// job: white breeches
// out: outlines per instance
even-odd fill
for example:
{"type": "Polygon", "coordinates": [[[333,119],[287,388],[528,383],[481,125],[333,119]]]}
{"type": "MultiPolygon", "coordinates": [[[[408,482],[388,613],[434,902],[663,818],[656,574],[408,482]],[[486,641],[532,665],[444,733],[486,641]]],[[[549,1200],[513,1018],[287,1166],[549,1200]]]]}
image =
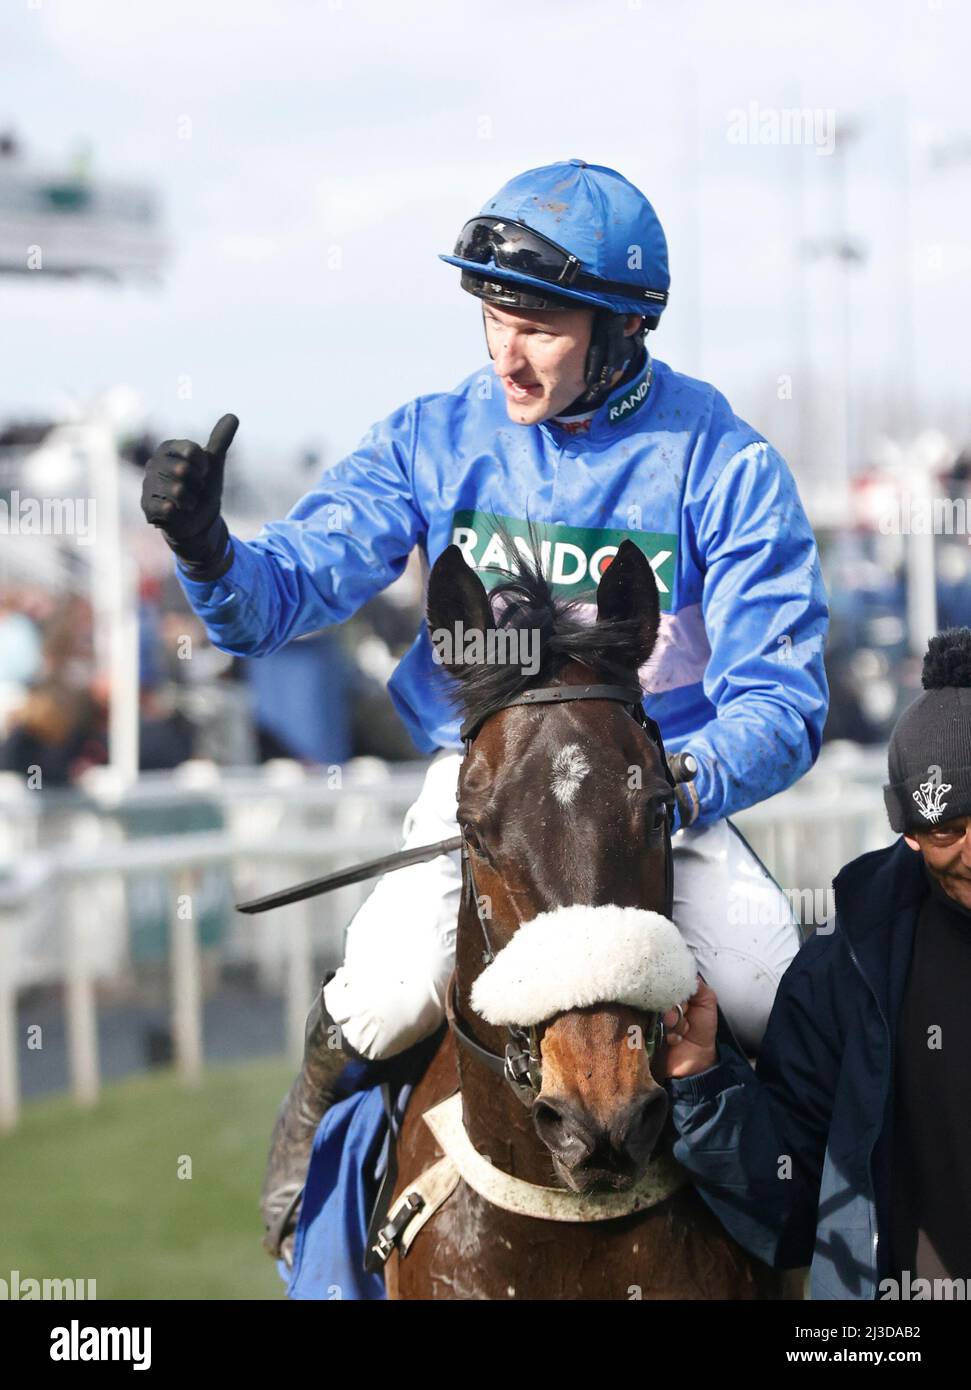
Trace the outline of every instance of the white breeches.
{"type": "MultiPolygon", "coordinates": [[[[456,927],[461,887],[460,853],[456,851],[382,876],[347,928],[344,964],[325,988],[325,1006],[353,1049],[367,1058],[390,1058],[433,1032],[443,1020],[446,987],[454,964],[456,927]]],[[[799,948],[799,932],[785,896],[727,820],[703,828],[679,830],[674,836],[674,919],[743,1048],[751,1055],[757,1053],[781,976],[799,948]]],[[[462,754],[445,751],[431,762],[419,797],[405,815],[403,849],[424,845],[457,835],[456,784],[462,754]]]]}

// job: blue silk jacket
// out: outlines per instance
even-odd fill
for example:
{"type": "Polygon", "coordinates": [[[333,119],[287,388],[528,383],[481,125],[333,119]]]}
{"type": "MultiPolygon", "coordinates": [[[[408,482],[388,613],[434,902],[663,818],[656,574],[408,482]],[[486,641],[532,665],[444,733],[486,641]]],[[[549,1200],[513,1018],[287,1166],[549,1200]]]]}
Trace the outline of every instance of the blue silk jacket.
{"type": "MultiPolygon", "coordinates": [[[[524,537],[527,518],[540,528],[543,563],[556,592],[578,598],[592,616],[598,578],[625,536],[637,543],[652,562],[661,595],[662,617],[658,647],[640,674],[647,712],[659,722],[669,752],[689,747],[699,761],[697,824],[715,821],[786,788],[810,767],[818,751],[829,699],[822,657],[829,616],[815,542],[788,465],[710,384],[680,374],[646,354],[640,373],[618,387],[581,430],[553,420],[527,427],[511,423],[491,364],[450,391],[418,397],[372,427],[356,450],[324,473],[318,486],[249,543],[234,538],[232,566],[215,582],[192,581],[179,569],[181,585],[216,647],[247,658],[270,653],[293,638],[342,621],[401,574],[416,545],[427,566],[453,541],[479,571],[505,559],[490,526],[493,513],[516,535],[524,537]]],[[[435,660],[423,625],[388,683],[391,696],[420,752],[461,747],[457,719],[445,696],[449,678],[435,660]]],[[[482,573],[487,589],[498,578],[482,573]]]]}

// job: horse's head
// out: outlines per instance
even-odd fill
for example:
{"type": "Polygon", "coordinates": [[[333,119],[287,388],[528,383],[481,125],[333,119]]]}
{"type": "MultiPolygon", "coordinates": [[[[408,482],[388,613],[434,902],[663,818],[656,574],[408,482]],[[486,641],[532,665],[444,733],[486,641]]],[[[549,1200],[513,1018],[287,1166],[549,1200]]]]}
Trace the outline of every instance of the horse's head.
{"type": "Polygon", "coordinates": [[[480,579],[453,545],[439,556],[429,580],[428,621],[434,645],[452,676],[470,738],[458,781],[458,820],[467,844],[477,909],[461,914],[457,950],[459,997],[477,1013],[477,1037],[502,1055],[512,1026],[534,1026],[541,1057],[541,1086],[532,1106],[532,1120],[562,1182],[575,1190],[628,1187],[644,1172],[667,1116],[667,1096],[650,1071],[658,1015],[694,989],[694,967],[687,948],[667,918],[670,788],[659,747],[619,698],[508,705],[529,689],[610,683],[639,691],[637,672],[653,651],[660,621],[657,587],[650,564],[635,544],[625,540],[599,581],[595,622],[582,621],[574,603],[557,600],[530,557],[508,546],[515,571],[493,591],[494,608],[480,579]]]}

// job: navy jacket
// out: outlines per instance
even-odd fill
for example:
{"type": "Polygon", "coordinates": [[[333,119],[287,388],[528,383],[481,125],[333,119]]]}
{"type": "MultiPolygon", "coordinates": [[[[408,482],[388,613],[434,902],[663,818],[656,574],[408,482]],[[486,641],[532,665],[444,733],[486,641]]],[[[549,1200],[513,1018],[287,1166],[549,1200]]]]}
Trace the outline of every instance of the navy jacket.
{"type": "Polygon", "coordinates": [[[895,1040],[920,906],[928,890],[921,856],[900,839],[890,847],[864,855],[843,868],[834,882],[836,914],[806,941],[780,983],[755,1072],[729,1041],[718,1041],[719,1064],[699,1076],[667,1082],[678,1135],[673,1153],[691,1174],[701,1196],[736,1240],[752,1253],[779,1269],[811,1265],[811,1296],[816,1299],[873,1299],[879,1297],[879,1281],[895,1273],[889,1248],[895,1040]]]}

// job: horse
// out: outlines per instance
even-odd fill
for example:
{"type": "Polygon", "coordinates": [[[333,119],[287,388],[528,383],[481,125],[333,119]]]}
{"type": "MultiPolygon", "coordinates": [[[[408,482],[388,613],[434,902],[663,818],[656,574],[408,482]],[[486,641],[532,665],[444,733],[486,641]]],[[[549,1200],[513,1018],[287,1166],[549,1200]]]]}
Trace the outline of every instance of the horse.
{"type": "Polygon", "coordinates": [[[659,595],[650,562],[633,542],[624,540],[598,580],[595,622],[584,621],[573,601],[555,596],[533,555],[519,549],[491,595],[454,544],[441,553],[429,576],[426,615],[430,635],[465,633],[465,648],[438,646],[464,721],[465,754],[458,781],[458,821],[462,836],[463,892],[457,920],[456,961],[447,1001],[448,1030],[407,1104],[397,1141],[398,1168],[383,1251],[386,1288],[390,1299],[662,1300],[757,1299],[782,1297],[781,1276],[744,1251],[722,1228],[670,1154],[674,1135],[663,1083],[663,1012],[677,1001],[631,983],[642,967],[626,943],[650,939],[648,967],[685,996],[694,991],[694,963],[680,936],[672,944],[670,815],[673,787],[658,732],[643,713],[638,673],[655,649],[659,625],[659,595]],[[539,638],[539,662],[486,660],[487,642],[468,644],[469,633],[513,643],[539,638]]]}

